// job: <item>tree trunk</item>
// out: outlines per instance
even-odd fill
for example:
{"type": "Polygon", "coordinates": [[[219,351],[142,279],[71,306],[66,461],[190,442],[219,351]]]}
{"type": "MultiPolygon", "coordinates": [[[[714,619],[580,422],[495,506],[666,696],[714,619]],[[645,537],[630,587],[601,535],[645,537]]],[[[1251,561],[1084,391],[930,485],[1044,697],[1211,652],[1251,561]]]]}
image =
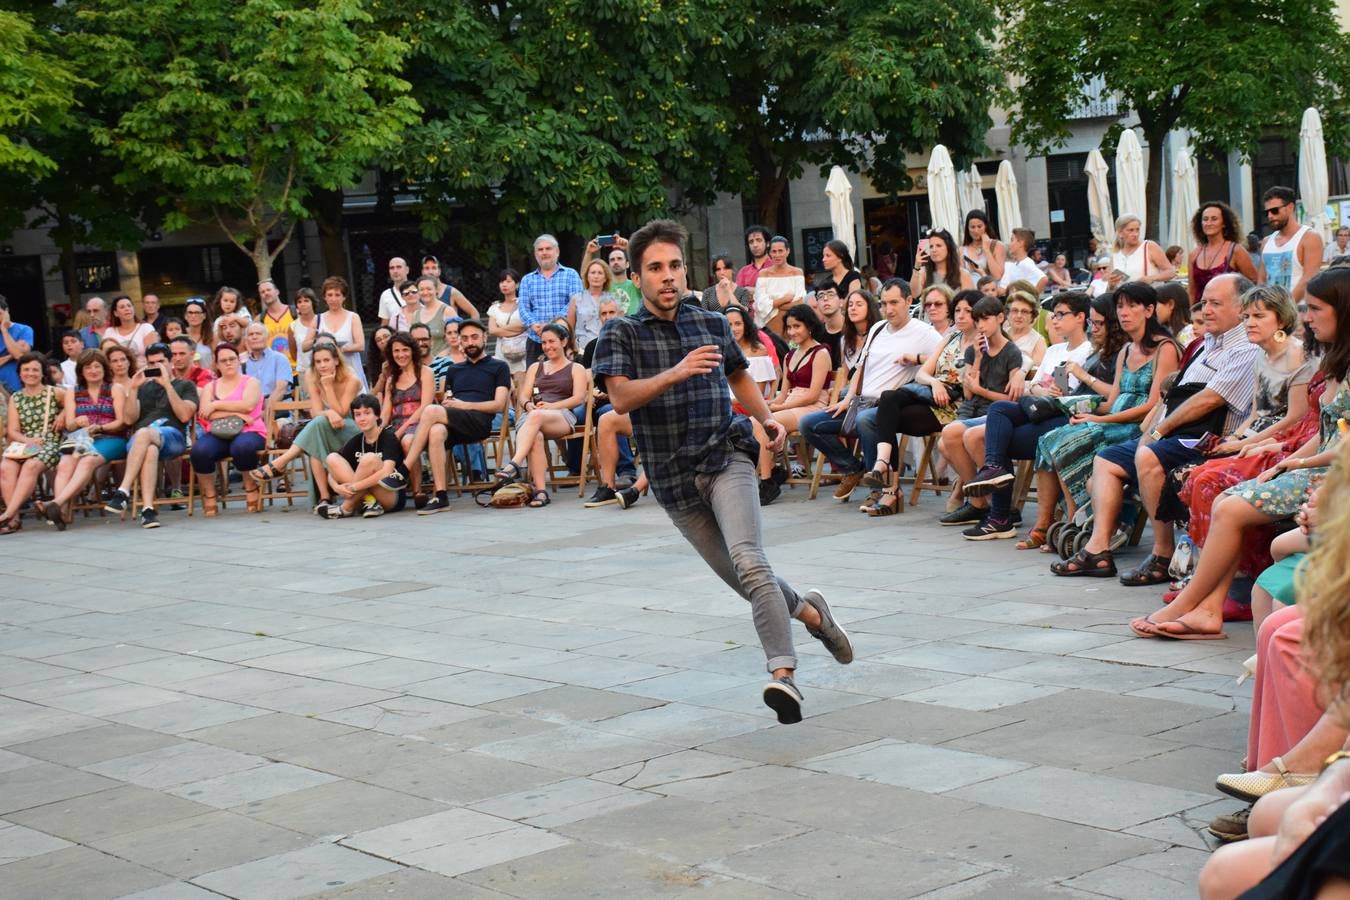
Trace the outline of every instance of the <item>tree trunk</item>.
{"type": "Polygon", "coordinates": [[[344,194],[341,189],[332,191],[316,191],[311,194],[310,208],[317,226],[324,269],[324,277],[339,276],[352,283],[343,236],[342,218],[344,194]]]}
{"type": "Polygon", "coordinates": [[[60,243],[60,265],[63,276],[63,280],[71,308],[72,322],[81,309],[81,292],[77,280],[75,250],[74,241],[71,235],[69,225],[64,216],[60,216],[57,232],[62,235],[60,243]]]}
{"type": "Polygon", "coordinates": [[[782,197],[787,185],[787,180],[779,174],[777,167],[763,168],[761,162],[761,167],[757,173],[756,196],[756,205],[757,223],[766,227],[772,234],[776,234],[779,228],[778,215],[782,197]]]}
{"type": "Polygon", "coordinates": [[[249,254],[254,263],[259,283],[272,279],[272,257],[269,251],[267,235],[263,234],[254,236],[249,254]]]}
{"type": "Polygon", "coordinates": [[[1161,182],[1164,176],[1163,157],[1163,146],[1168,132],[1166,128],[1156,131],[1145,131],[1145,139],[1148,145],[1148,158],[1146,176],[1146,232],[1142,237],[1149,238],[1161,244],[1165,237],[1162,230],[1160,197],[1161,193],[1161,182]]]}

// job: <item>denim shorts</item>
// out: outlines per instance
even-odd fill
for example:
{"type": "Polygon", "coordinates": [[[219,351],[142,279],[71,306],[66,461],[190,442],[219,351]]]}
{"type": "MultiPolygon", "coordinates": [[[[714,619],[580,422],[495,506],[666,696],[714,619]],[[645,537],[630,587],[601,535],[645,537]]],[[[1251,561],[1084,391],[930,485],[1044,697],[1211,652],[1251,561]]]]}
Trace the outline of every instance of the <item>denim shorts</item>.
{"type": "Polygon", "coordinates": [[[155,426],[161,437],[161,445],[159,455],[161,459],[172,459],[180,456],[186,451],[186,443],[183,433],[177,429],[169,426],[155,426]]]}
{"type": "MultiPolygon", "coordinates": [[[[1153,453],[1158,460],[1164,472],[1169,472],[1182,465],[1204,461],[1205,457],[1193,448],[1187,448],[1176,438],[1164,438],[1147,445],[1148,450],[1153,453]]],[[[1134,485],[1138,482],[1135,455],[1140,443],[1138,439],[1108,446],[1098,451],[1097,456],[1120,467],[1126,474],[1129,484],[1134,485]]]]}

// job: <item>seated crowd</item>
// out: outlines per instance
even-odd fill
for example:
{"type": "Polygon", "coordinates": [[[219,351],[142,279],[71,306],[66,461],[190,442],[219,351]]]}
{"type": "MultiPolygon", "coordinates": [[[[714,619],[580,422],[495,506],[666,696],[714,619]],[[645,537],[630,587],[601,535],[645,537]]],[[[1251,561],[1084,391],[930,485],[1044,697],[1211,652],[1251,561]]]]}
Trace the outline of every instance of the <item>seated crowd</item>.
{"type": "MultiPolygon", "coordinates": [[[[1210,828],[1221,840],[1261,839],[1214,856],[1201,887],[1206,897],[1233,896],[1265,877],[1283,858],[1260,841],[1279,843],[1293,862],[1281,819],[1313,807],[1335,821],[1343,798],[1317,779],[1323,759],[1347,744],[1344,551],[1350,538],[1350,463],[1340,441],[1350,414],[1350,260],[1303,266],[1296,282],[1253,284],[1251,258],[1229,252],[1224,263],[1195,269],[1222,257],[1230,209],[1207,203],[1193,224],[1211,254],[1193,258],[1189,292],[1163,277],[1123,277],[1098,290],[1060,290],[1040,300],[1049,278],[1028,259],[1035,236],[1019,228],[1009,248],[990,238],[987,222],[969,222],[963,248],[943,231],[924,242],[914,283],[890,276],[875,295],[862,283],[842,242],[826,245],[827,270],[809,296],[787,240],[760,230],[747,236],[754,263],[738,272],[721,256],[712,285],[685,300],[724,313],[774,416],[794,438],[797,458],[773,453],[761,429],[760,501],[772,504],[795,471],[829,468],[840,503],[867,487],[860,511],[877,518],[902,512],[900,479],[949,473],[952,501],[937,521],[976,541],[1017,538],[1021,500],[1035,483],[1035,521],[1014,548],[1061,555],[1049,568],[1056,577],[1117,578],[1125,586],[1167,586],[1157,610],[1129,623],[1139,639],[1222,640],[1225,620],[1253,619],[1259,652],[1245,665],[1256,681],[1245,771],[1219,775],[1217,787],[1254,806],[1216,819],[1210,828]],[[1148,522],[1151,546],[1141,563],[1121,573],[1114,559],[1148,522]],[[904,446],[925,448],[917,468],[904,446]]],[[[587,370],[596,338],[607,320],[634,311],[622,268],[590,246],[581,275],[557,263],[557,242],[545,234],[536,243],[536,260],[565,290],[507,270],[487,321],[454,315],[462,295],[441,283],[430,256],[418,281],[399,280],[381,299],[381,323],[367,339],[341,279],[329,278],[320,289],[328,311],[316,315],[317,294],[302,288],[288,307],[270,282],[259,286],[266,305],[255,320],[233,288],[186,307],[186,320],[142,321],[129,297],[116,298],[104,336],[75,329],[60,336],[60,364],[35,351],[0,303],[7,447],[0,468],[0,535],[21,531],[24,508],[65,531],[76,501],[110,478],[105,509],[137,511],[143,527],[159,527],[157,495],[179,500],[186,456],[207,517],[217,516],[226,460],[240,473],[248,512],[260,511],[262,490],[303,457],[313,511],[324,518],[374,517],[415,505],[422,516],[448,509],[451,484],[525,485],[527,507],[547,507],[555,444],[568,441],[559,463],[575,474],[587,465],[576,437],[593,426],[597,488],[585,505],[632,507],[646,490],[629,417],[614,410],[587,370]],[[481,444],[515,423],[490,479],[481,444]],[[295,401],[288,442],[279,441],[278,409],[295,395],[295,401]]],[[[1116,269],[1153,259],[1156,244],[1127,240],[1116,269]]],[[[1291,193],[1276,187],[1264,198],[1276,225],[1291,193]]],[[[1344,791],[1348,761],[1332,767],[1344,791]]]]}

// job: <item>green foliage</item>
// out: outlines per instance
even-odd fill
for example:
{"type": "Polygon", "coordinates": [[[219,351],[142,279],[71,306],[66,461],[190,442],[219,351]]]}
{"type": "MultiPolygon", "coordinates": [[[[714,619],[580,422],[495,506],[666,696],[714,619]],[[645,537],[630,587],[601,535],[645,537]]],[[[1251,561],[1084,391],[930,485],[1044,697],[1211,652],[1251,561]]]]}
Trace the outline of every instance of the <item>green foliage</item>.
{"type": "Polygon", "coordinates": [[[376,28],[360,0],[139,0],[95,0],[81,14],[78,44],[84,63],[107,97],[125,107],[115,120],[92,130],[93,139],[128,168],[121,181],[159,184],[170,230],[195,221],[216,221],[254,261],[262,278],[300,220],[308,215],[307,200],[313,190],[342,188],[358,181],[368,167],[399,140],[400,129],[417,120],[419,110],[400,74],[407,51],[406,42],[376,28]],[[268,247],[268,236],[280,225],[285,237],[268,247]]]}
{"type": "MultiPolygon", "coordinates": [[[[1251,155],[1263,133],[1273,128],[1296,140],[1303,109],[1313,105],[1321,110],[1329,153],[1350,151],[1350,43],[1340,31],[1333,0],[1288,0],[1284,2],[1217,0],[1169,0],[1153,3],[1122,3],[1117,0],[1081,0],[1070,7],[1048,0],[1003,0],[1005,54],[1011,77],[1002,99],[1012,115],[1012,138],[1035,154],[1062,143],[1069,133],[1071,114],[1091,79],[1098,78],[1135,113],[1154,147],[1170,129],[1188,128],[1196,145],[1251,155]]],[[[1156,209],[1157,179],[1150,165],[1150,209],[1156,209]]]]}
{"type": "Polygon", "coordinates": [[[42,125],[59,121],[68,114],[75,101],[74,90],[84,83],[52,49],[52,39],[35,27],[31,17],[0,9],[0,172],[34,176],[55,172],[57,165],[54,160],[33,145],[32,136],[42,125]]]}

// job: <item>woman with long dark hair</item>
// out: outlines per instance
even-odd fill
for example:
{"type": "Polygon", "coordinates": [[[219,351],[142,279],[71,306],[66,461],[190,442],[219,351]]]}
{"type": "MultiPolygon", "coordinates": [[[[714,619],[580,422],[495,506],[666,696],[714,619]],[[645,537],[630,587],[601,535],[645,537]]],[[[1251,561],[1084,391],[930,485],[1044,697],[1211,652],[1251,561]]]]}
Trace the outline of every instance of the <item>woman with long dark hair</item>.
{"type": "Polygon", "coordinates": [[[750,288],[739,286],[735,284],[736,270],[730,256],[726,254],[718,254],[712,259],[713,279],[712,284],[705,288],[701,296],[702,307],[710,311],[723,311],[733,304],[748,307],[753,304],[753,293],[750,288]]]}
{"type": "Polygon", "coordinates": [[[397,332],[391,336],[385,352],[388,374],[382,404],[388,423],[407,454],[404,462],[409,474],[408,489],[415,493],[421,488],[421,452],[424,447],[434,448],[429,454],[432,470],[435,495],[417,511],[419,515],[441,512],[449,507],[447,483],[447,458],[444,448],[448,433],[445,425],[438,421],[429,422],[425,428],[421,427],[424,410],[435,402],[435,379],[431,368],[425,364],[418,343],[408,332],[397,332]]]}
{"type": "MultiPolygon", "coordinates": [[[[1151,286],[1138,281],[1123,284],[1113,293],[1117,323],[1130,342],[1116,354],[1114,378],[1102,400],[1106,412],[1074,414],[1070,423],[1043,436],[1039,441],[1036,465],[1038,472],[1038,528],[1048,528],[1062,490],[1068,520],[1088,499],[1087,484],[1098,449],[1139,437],[1141,423],[1159,400],[1163,380],[1179,367],[1180,354],[1168,331],[1155,318],[1156,293],[1151,286]]],[[[1091,378],[1083,383],[1093,390],[1102,385],[1091,378]]]]}
{"type": "Polygon", "coordinates": [[[804,274],[802,270],[788,262],[791,249],[787,238],[777,235],[771,238],[768,246],[769,264],[760,271],[754,288],[754,304],[756,324],[781,335],[782,329],[782,313],[789,307],[806,299],[806,290],[804,274]]]}
{"type": "Polygon", "coordinates": [[[987,275],[997,280],[1002,278],[1007,255],[1007,251],[992,226],[984,210],[971,210],[966,214],[961,251],[961,264],[975,275],[987,275]]]}
{"type": "Polygon", "coordinates": [[[956,244],[950,233],[940,229],[930,232],[926,238],[919,242],[911,284],[914,295],[921,295],[926,287],[942,284],[955,291],[973,289],[974,283],[971,273],[961,265],[961,258],[956,244]]]}
{"type": "Polygon", "coordinates": [[[851,374],[860,360],[867,336],[871,330],[882,318],[878,302],[875,296],[867,290],[859,288],[849,293],[846,299],[845,320],[843,336],[841,342],[841,359],[851,374]]]}
{"type": "Polygon", "coordinates": [[[852,256],[846,244],[840,240],[829,240],[823,248],[821,257],[822,267],[832,280],[837,294],[841,298],[845,298],[857,286],[862,286],[861,276],[856,270],[852,256]]]}
{"type": "MultiPolygon", "coordinates": [[[[785,427],[787,434],[797,430],[803,415],[825,409],[829,390],[829,382],[833,369],[827,343],[828,335],[823,323],[808,304],[797,304],[784,314],[785,335],[794,347],[784,361],[781,385],[777,395],[769,401],[768,407],[773,417],[785,427]]],[[[761,440],[759,464],[761,506],[777,497],[778,485],[770,479],[774,460],[768,440],[761,440]]]]}

